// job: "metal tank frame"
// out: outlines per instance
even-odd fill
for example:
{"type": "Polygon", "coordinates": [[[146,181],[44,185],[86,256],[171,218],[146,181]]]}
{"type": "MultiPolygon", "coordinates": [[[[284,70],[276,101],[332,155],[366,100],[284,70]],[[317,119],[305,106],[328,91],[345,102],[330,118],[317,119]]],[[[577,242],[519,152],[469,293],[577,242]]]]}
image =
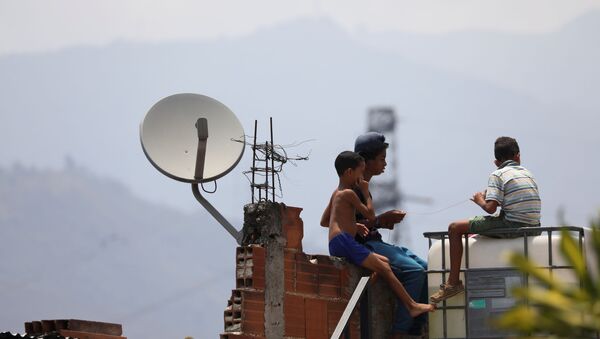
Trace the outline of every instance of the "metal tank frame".
{"type": "MultiPolygon", "coordinates": [[[[554,265],[552,243],[552,233],[564,230],[577,233],[578,237],[579,250],[584,253],[583,241],[584,235],[584,228],[575,226],[566,226],[562,227],[527,227],[516,229],[499,229],[480,234],[483,235],[511,235],[516,237],[514,238],[522,237],[524,255],[529,258],[528,238],[546,233],[548,241],[548,262],[546,266],[539,266],[543,269],[548,269],[551,273],[553,270],[568,269],[573,269],[573,266],[558,265],[554,265]]],[[[465,317],[465,332],[466,338],[476,338],[469,335],[469,328],[468,295],[469,291],[468,282],[468,276],[469,272],[491,270],[514,270],[514,268],[469,268],[469,248],[468,244],[469,234],[464,234],[464,267],[459,271],[465,275],[464,284],[465,288],[464,299],[464,304],[461,306],[448,306],[445,300],[441,302],[442,306],[437,308],[437,312],[442,311],[443,334],[443,338],[448,338],[447,310],[463,309],[465,317]]],[[[428,270],[427,274],[441,273],[442,277],[442,281],[446,281],[446,276],[450,271],[446,263],[446,241],[448,238],[448,231],[441,232],[427,232],[423,233],[424,237],[428,239],[430,249],[434,240],[441,240],[441,247],[442,257],[440,270],[428,270]]],[[[527,274],[522,273],[525,286],[529,285],[529,278],[527,274]]],[[[502,338],[501,334],[498,338],[502,338]]]]}

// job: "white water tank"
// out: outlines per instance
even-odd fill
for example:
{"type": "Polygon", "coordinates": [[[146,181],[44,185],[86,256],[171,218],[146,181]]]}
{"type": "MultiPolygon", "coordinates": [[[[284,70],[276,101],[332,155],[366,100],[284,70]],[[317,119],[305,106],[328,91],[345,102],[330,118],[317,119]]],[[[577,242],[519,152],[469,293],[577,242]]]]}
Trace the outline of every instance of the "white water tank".
{"type": "MultiPolygon", "coordinates": [[[[466,291],[439,304],[436,312],[429,314],[429,330],[430,338],[501,338],[508,334],[492,327],[489,320],[501,314],[515,304],[511,294],[513,286],[536,283],[524,276],[507,262],[508,254],[512,252],[525,253],[525,247],[529,257],[537,262],[539,266],[548,269],[552,268],[552,273],[563,282],[577,284],[577,279],[573,271],[563,257],[559,249],[560,241],[560,232],[553,232],[550,238],[547,233],[537,236],[528,236],[526,242],[524,237],[509,239],[496,239],[478,235],[468,238],[468,249],[464,247],[460,270],[469,269],[465,272],[461,272],[460,278],[465,286],[466,291]],[[466,259],[468,253],[468,264],[466,259]]],[[[428,291],[430,296],[437,291],[448,275],[450,264],[449,240],[445,239],[443,244],[441,240],[433,240],[428,255],[428,291]],[[443,280],[442,271],[446,272],[443,280]]],[[[465,244],[464,237],[461,243],[465,244]]]]}

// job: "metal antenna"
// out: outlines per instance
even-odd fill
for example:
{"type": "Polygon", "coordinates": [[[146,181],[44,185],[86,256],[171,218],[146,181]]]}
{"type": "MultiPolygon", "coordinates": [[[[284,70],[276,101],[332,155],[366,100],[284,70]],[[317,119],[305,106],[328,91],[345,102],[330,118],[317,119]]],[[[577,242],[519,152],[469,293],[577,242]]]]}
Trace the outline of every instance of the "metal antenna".
{"type": "Polygon", "coordinates": [[[252,203],[255,203],[255,195],[254,190],[255,176],[256,160],[256,146],[257,126],[257,120],[255,120],[254,129],[254,138],[252,148],[253,152],[252,173],[251,189],[252,195],[252,203]]]}
{"type": "Polygon", "coordinates": [[[273,152],[274,152],[273,131],[273,120],[271,116],[270,118],[270,126],[271,146],[271,168],[274,170],[271,172],[273,185],[272,188],[272,201],[275,202],[275,179],[274,160],[274,156],[273,152]]]}
{"type": "MultiPolygon", "coordinates": [[[[266,140],[264,144],[256,145],[257,123],[255,120],[255,130],[254,141],[252,145],[253,155],[253,162],[250,171],[252,174],[251,178],[252,200],[253,204],[256,201],[255,196],[258,190],[258,202],[263,201],[270,201],[275,202],[276,198],[276,177],[282,169],[282,165],[290,159],[285,154],[281,155],[276,152],[273,137],[273,121],[272,116],[270,119],[270,142],[266,140]],[[265,176],[261,184],[256,182],[262,180],[256,176],[265,176]],[[263,167],[257,167],[257,164],[264,164],[263,167]],[[263,197],[263,190],[264,192],[264,200],[263,197]]],[[[303,158],[296,160],[306,160],[303,158]]]]}

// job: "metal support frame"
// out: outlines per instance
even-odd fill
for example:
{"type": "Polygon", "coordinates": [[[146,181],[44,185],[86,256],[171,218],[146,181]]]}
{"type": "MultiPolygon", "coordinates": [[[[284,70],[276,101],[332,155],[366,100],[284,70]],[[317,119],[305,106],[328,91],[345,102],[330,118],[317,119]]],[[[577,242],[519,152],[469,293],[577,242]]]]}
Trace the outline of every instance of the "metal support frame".
{"type": "Polygon", "coordinates": [[[273,139],[273,120],[271,116],[270,121],[270,143],[268,140],[258,146],[257,141],[257,120],[255,120],[253,142],[252,146],[253,154],[252,166],[250,172],[252,173],[250,186],[252,194],[252,203],[264,201],[270,201],[275,202],[276,198],[275,190],[276,186],[275,180],[276,172],[280,172],[282,170],[274,167],[276,161],[280,162],[282,160],[277,160],[274,148],[275,147],[273,139]],[[264,181],[261,183],[256,183],[257,177],[257,173],[264,173],[264,181]],[[256,199],[255,189],[258,190],[258,199],[256,199]],[[262,158],[257,154],[262,153],[265,158],[262,158]],[[261,165],[262,167],[257,167],[257,160],[261,165]],[[271,182],[269,182],[269,177],[271,177],[271,182]],[[264,191],[264,198],[263,195],[263,189],[264,191]]]}
{"type": "MultiPolygon", "coordinates": [[[[524,256],[529,257],[528,238],[544,232],[548,232],[548,265],[538,267],[542,269],[554,270],[559,269],[573,269],[573,266],[555,265],[553,260],[552,239],[552,231],[565,230],[578,233],[578,240],[580,251],[584,251],[583,246],[583,240],[584,232],[582,227],[570,226],[564,226],[562,227],[525,227],[517,229],[500,229],[489,231],[481,235],[490,235],[511,234],[523,237],[524,256]]],[[[470,270],[488,270],[484,268],[480,269],[473,269],[469,268],[469,257],[468,234],[464,236],[465,242],[465,268],[460,270],[465,276],[465,281],[464,306],[446,306],[446,299],[442,303],[442,307],[438,307],[438,311],[442,310],[443,332],[444,339],[448,337],[447,310],[460,309],[464,309],[465,315],[465,332],[466,338],[469,338],[468,333],[469,316],[467,311],[468,301],[467,275],[470,270]]],[[[422,234],[428,239],[429,248],[431,248],[433,239],[442,241],[441,246],[442,257],[441,264],[441,270],[428,270],[427,273],[441,273],[443,282],[446,282],[446,273],[450,273],[446,265],[445,240],[449,239],[447,230],[440,232],[426,232],[422,234]]],[[[524,280],[526,286],[529,282],[528,277],[525,273],[524,280]]]]}
{"type": "Polygon", "coordinates": [[[242,232],[237,230],[229,221],[214,208],[212,204],[205,199],[201,194],[198,187],[198,183],[192,183],[192,190],[195,197],[200,203],[233,237],[236,241],[238,245],[241,245],[242,239],[242,232]]]}

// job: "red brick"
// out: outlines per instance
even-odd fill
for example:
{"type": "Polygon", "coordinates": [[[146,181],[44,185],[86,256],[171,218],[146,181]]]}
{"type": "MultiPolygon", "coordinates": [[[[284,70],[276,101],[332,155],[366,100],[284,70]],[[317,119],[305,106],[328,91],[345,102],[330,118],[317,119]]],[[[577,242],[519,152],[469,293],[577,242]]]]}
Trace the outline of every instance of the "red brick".
{"type": "Polygon", "coordinates": [[[295,292],[296,290],[295,285],[295,278],[286,274],[284,280],[284,292],[295,292]]]}
{"type": "Polygon", "coordinates": [[[354,290],[354,289],[350,287],[350,273],[349,269],[345,268],[340,273],[341,297],[346,299],[350,298],[354,290]]]}
{"type": "Polygon", "coordinates": [[[294,292],[296,286],[295,282],[296,276],[296,253],[287,249],[284,252],[284,290],[287,292],[294,292]]]}
{"type": "MultiPolygon", "coordinates": [[[[54,320],[56,330],[64,329],[68,329],[69,323],[69,321],[64,319],[60,319],[62,320],[54,320]]],[[[122,329],[121,327],[121,332],[117,335],[121,335],[122,333],[122,329]]]]}
{"type": "Polygon", "coordinates": [[[33,334],[34,333],[39,334],[43,333],[42,330],[42,322],[40,321],[32,321],[33,334]]]}
{"type": "Polygon", "coordinates": [[[259,305],[257,304],[252,307],[245,307],[242,312],[242,317],[243,321],[255,322],[259,322],[264,323],[264,311],[265,313],[264,305],[259,305]]]}
{"type": "Polygon", "coordinates": [[[220,335],[220,339],[266,339],[265,337],[261,336],[253,336],[245,334],[231,333],[224,333],[220,335]]]}
{"type": "Polygon", "coordinates": [[[341,292],[339,286],[328,285],[324,284],[319,284],[318,287],[318,294],[321,296],[337,298],[339,297],[341,292]]]}
{"type": "Polygon", "coordinates": [[[300,281],[296,281],[296,286],[295,291],[298,293],[314,296],[318,295],[318,284],[301,282],[300,281]]]}
{"type": "Polygon", "coordinates": [[[48,333],[56,330],[55,324],[54,320],[42,320],[42,329],[43,333],[48,333]]]}
{"type": "Polygon", "coordinates": [[[306,335],[307,338],[316,339],[325,339],[329,337],[327,322],[327,303],[325,300],[306,298],[305,301],[305,313],[306,335]]]}
{"type": "Polygon", "coordinates": [[[297,272],[312,273],[317,274],[319,270],[318,265],[312,263],[308,261],[301,260],[297,260],[296,263],[296,268],[297,272]]]}
{"type": "Polygon", "coordinates": [[[302,338],[306,337],[305,324],[305,317],[304,298],[301,296],[286,294],[284,297],[284,308],[285,330],[285,336],[302,338]]]}
{"type": "Polygon", "coordinates": [[[336,276],[319,274],[317,279],[320,285],[326,285],[338,287],[338,288],[341,287],[341,281],[340,276],[336,276]]]}
{"type": "Polygon", "coordinates": [[[296,268],[296,262],[295,253],[286,249],[284,253],[284,269],[289,270],[295,270],[296,268]]]}
{"type": "Polygon", "coordinates": [[[294,258],[296,262],[308,262],[308,261],[310,258],[311,257],[302,252],[297,252],[296,254],[295,252],[294,258]]]}
{"type": "Polygon", "coordinates": [[[282,224],[284,236],[286,237],[286,248],[292,248],[301,251],[302,249],[303,227],[303,222],[299,215],[302,209],[298,208],[290,207],[282,209],[282,224]]]}
{"type": "Polygon", "coordinates": [[[318,279],[316,274],[305,273],[301,272],[297,272],[296,279],[296,292],[301,293],[314,295],[318,295],[318,279]]]}
{"type": "Polygon", "coordinates": [[[225,314],[225,330],[240,331],[246,333],[264,336],[264,292],[251,290],[232,290],[231,309],[226,309],[225,314]]]}
{"type": "Polygon", "coordinates": [[[257,245],[253,245],[249,246],[247,251],[248,255],[251,255],[253,259],[262,260],[264,260],[265,256],[265,248],[261,246],[257,245]]]}
{"type": "Polygon", "coordinates": [[[328,306],[327,304],[328,310],[327,318],[328,324],[328,330],[331,335],[336,327],[345,309],[347,302],[333,301],[328,301],[328,306]]]}

